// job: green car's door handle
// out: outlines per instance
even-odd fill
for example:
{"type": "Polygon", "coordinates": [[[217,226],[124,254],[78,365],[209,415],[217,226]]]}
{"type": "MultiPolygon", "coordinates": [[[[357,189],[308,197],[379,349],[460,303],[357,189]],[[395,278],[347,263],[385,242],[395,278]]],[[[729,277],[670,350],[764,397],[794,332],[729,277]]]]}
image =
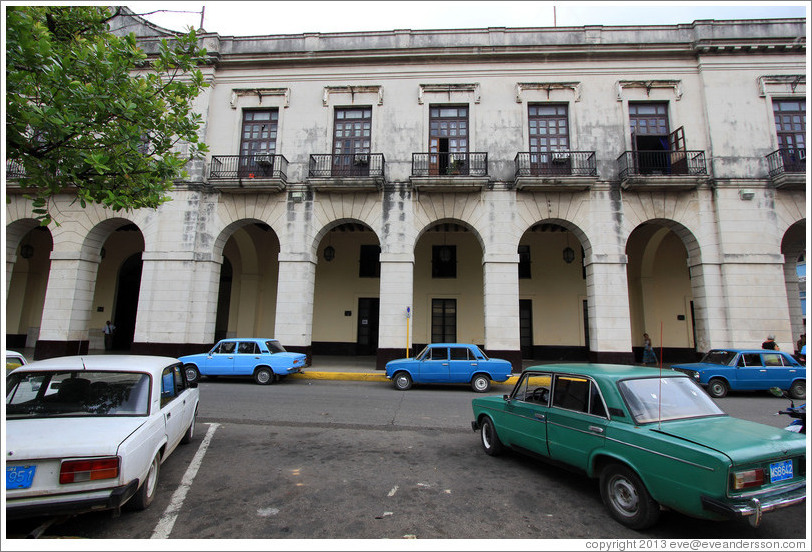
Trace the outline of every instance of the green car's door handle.
{"type": "Polygon", "coordinates": [[[603,433],[604,431],[604,429],[602,427],[598,426],[589,426],[589,430],[595,433],[603,433]]]}
{"type": "Polygon", "coordinates": [[[535,418],[542,421],[546,419],[546,416],[543,414],[537,413],[533,416],[535,416],[535,418]]]}

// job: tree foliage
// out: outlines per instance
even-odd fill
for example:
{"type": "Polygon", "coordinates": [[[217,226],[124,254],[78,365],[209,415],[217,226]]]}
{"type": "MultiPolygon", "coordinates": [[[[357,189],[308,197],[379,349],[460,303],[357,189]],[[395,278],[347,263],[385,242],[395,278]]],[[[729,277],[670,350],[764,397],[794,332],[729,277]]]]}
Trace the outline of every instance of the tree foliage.
{"type": "Polygon", "coordinates": [[[208,150],[197,138],[202,117],[193,111],[194,100],[206,84],[198,65],[205,61],[206,51],[198,46],[194,29],[161,42],[158,52],[149,57],[137,44],[134,34],[119,37],[109,31],[108,22],[122,9],[97,6],[7,6],[6,77],[7,162],[22,168],[20,184],[32,201],[35,215],[44,225],[52,221],[52,197],[61,193],[73,194],[83,207],[94,202],[117,211],[156,207],[170,199],[168,193],[177,178],[186,178],[185,163],[208,150]]]}

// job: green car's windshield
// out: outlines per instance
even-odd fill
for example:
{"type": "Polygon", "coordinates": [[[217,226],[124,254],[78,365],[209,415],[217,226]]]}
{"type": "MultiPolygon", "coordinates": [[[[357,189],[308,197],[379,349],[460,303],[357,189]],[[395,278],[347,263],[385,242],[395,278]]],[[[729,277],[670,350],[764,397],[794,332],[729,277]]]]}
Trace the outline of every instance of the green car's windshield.
{"type": "Polygon", "coordinates": [[[731,351],[717,350],[712,350],[704,355],[700,362],[704,363],[728,366],[736,357],[736,353],[731,351]]]}
{"type": "Polygon", "coordinates": [[[652,378],[633,379],[621,381],[618,385],[622,394],[637,424],[711,416],[726,415],[700,387],[689,378],[685,377],[654,377],[652,378]]]}
{"type": "Polygon", "coordinates": [[[143,373],[100,371],[83,371],[23,372],[17,371],[7,377],[6,415],[8,419],[74,416],[143,416],[148,415],[150,388],[150,377],[143,373]]]}

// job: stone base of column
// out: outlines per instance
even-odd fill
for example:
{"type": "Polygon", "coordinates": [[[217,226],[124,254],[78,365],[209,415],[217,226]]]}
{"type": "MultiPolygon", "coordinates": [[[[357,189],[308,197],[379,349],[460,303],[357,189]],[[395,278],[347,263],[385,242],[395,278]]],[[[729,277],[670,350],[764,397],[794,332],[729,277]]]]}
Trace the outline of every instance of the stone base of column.
{"type": "Polygon", "coordinates": [[[512,366],[512,372],[516,374],[520,374],[523,368],[522,359],[522,354],[520,350],[483,350],[489,358],[497,358],[509,361],[512,366]]]}
{"type": "MultiPolygon", "coordinates": [[[[383,348],[379,347],[377,351],[376,370],[385,370],[387,362],[397,359],[401,359],[406,357],[406,352],[405,348],[383,348]]],[[[409,349],[409,356],[413,357],[420,352],[420,349],[409,349]]]]}
{"type": "Polygon", "coordinates": [[[159,343],[133,342],[130,349],[129,353],[137,355],[149,355],[173,357],[177,358],[185,355],[205,353],[213,347],[214,343],[197,344],[191,343],[159,343]]]}
{"type": "Polygon", "coordinates": [[[632,351],[624,352],[612,352],[590,351],[589,356],[589,361],[595,363],[620,364],[635,364],[634,354],[632,351]]]}
{"type": "Polygon", "coordinates": [[[38,340],[35,346],[34,356],[34,360],[39,360],[63,356],[83,355],[88,353],[89,347],[89,340],[60,341],[38,340]]]}

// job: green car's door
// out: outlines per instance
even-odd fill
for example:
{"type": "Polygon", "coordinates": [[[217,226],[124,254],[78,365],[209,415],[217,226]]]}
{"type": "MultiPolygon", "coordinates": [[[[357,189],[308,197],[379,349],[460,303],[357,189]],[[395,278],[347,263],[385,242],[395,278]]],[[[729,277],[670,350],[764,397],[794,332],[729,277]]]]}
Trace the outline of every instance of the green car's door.
{"type": "Polygon", "coordinates": [[[552,458],[583,469],[587,468],[589,456],[595,449],[603,446],[605,439],[605,433],[608,422],[605,405],[598,388],[594,381],[584,376],[555,375],[553,389],[552,404],[547,415],[547,436],[549,453],[552,458]]]}
{"type": "Polygon", "coordinates": [[[547,373],[528,372],[524,374],[521,380],[514,390],[505,408],[506,414],[503,425],[497,424],[497,431],[511,446],[518,447],[545,456],[549,456],[547,444],[547,416],[549,408],[549,392],[551,385],[551,374],[547,373]]]}

